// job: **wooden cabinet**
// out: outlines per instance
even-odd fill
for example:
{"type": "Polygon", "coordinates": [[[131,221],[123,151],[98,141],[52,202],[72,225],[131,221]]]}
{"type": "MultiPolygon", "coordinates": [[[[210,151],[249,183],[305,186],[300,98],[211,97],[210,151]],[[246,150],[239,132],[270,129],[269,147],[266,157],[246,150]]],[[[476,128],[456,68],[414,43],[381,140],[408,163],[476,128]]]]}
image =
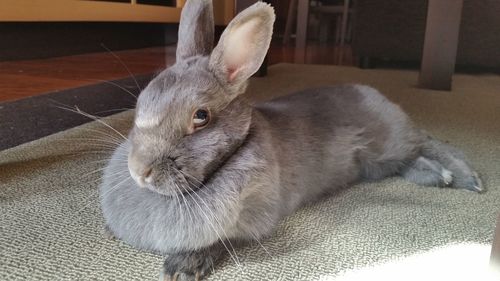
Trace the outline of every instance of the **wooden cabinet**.
{"type": "MultiPolygon", "coordinates": [[[[138,0],[129,0],[125,2],[108,1],[102,0],[98,1],[84,0],[4,0],[1,5],[0,14],[0,22],[37,22],[41,21],[46,22],[72,22],[76,21],[87,22],[143,22],[166,23],[179,23],[180,12],[185,0],[177,0],[175,6],[166,6],[139,4],[138,0]]],[[[232,18],[234,14],[234,0],[214,0],[214,12],[216,25],[226,25],[232,18]]]]}

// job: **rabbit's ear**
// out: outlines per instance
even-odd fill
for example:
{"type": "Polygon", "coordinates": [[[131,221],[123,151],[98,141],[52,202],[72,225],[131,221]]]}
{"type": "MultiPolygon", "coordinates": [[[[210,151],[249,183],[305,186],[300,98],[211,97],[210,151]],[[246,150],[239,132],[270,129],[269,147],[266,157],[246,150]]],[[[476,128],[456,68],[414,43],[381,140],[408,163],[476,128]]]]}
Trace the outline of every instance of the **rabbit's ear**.
{"type": "Polygon", "coordinates": [[[264,59],[270,44],[275,17],[273,8],[269,5],[262,2],[257,3],[246,9],[236,16],[229,24],[223,33],[218,43],[210,57],[209,65],[212,70],[220,80],[231,85],[238,85],[245,81],[258,70],[264,59]]]}
{"type": "Polygon", "coordinates": [[[213,48],[214,34],[214,25],[212,0],[188,0],[185,4],[182,10],[181,15],[178,36],[178,41],[176,55],[177,62],[196,55],[209,55],[213,48]]]}

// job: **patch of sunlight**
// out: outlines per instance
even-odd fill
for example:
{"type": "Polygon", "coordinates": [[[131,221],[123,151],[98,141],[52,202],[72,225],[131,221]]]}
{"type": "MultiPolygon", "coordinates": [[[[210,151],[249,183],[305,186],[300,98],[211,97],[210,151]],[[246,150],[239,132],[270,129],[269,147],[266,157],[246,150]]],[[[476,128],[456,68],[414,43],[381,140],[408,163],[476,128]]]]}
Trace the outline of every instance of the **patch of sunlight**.
{"type": "Polygon", "coordinates": [[[490,245],[476,244],[452,244],[425,252],[364,268],[345,272],[337,276],[323,276],[317,281],[360,281],[371,280],[398,281],[403,280],[407,281],[426,280],[455,280],[453,281],[467,280],[496,281],[500,279],[489,267],[489,262],[491,247],[490,245]]]}

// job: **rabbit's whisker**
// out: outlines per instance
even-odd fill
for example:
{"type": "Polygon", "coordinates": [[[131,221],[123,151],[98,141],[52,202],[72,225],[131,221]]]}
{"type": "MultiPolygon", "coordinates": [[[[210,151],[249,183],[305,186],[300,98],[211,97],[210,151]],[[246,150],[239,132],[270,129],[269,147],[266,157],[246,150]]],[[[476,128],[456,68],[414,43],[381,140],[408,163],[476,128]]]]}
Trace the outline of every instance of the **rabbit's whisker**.
{"type": "Polygon", "coordinates": [[[107,133],[99,130],[94,130],[89,128],[85,129],[91,132],[95,132],[104,135],[103,139],[99,136],[95,136],[92,138],[73,137],[69,137],[62,139],[56,141],[58,141],[62,142],[81,141],[88,141],[89,143],[94,142],[111,144],[115,146],[116,147],[123,144],[123,140],[107,133]]]}
{"type": "MultiPolygon", "coordinates": [[[[221,228],[228,241],[228,242],[233,250],[234,254],[236,255],[235,249],[224,230],[223,230],[221,222],[214,216],[214,218],[218,224],[221,228]]],[[[183,171],[179,170],[179,172],[188,177],[198,182],[202,187],[206,187],[207,186],[195,177],[183,171]]],[[[208,204],[198,195],[196,191],[189,187],[188,187],[190,191],[191,192],[195,194],[202,202],[208,209],[208,204]]],[[[225,204],[219,199],[218,198],[214,198],[215,201],[218,201],[219,205],[222,206],[225,204]]]]}
{"type": "Polygon", "coordinates": [[[113,156],[109,155],[104,155],[102,159],[91,161],[87,162],[90,164],[97,164],[102,166],[103,161],[106,164],[110,161],[116,161],[116,163],[120,163],[125,165],[123,166],[128,166],[128,156],[126,155],[114,154],[121,157],[115,157],[115,159],[111,160],[113,156]]]}
{"type": "MultiPolygon", "coordinates": [[[[234,259],[236,264],[240,267],[240,262],[239,262],[237,254],[234,247],[231,242],[221,223],[215,215],[213,213],[213,217],[216,222],[226,238],[227,241],[231,248],[234,255],[233,259],[234,259]]],[[[190,187],[189,186],[189,182],[187,187],[189,190],[188,195],[190,195],[193,199],[194,200],[193,196],[190,194],[192,193],[197,196],[200,201],[204,204],[208,211],[210,209],[207,203],[190,187]]],[[[176,169],[176,170],[185,175],[192,177],[183,171],[176,169]]],[[[221,240],[226,248],[230,254],[229,250],[221,239],[221,240]]],[[[196,200],[194,202],[198,204],[196,200]]],[[[221,201],[218,202],[222,203],[221,201]]]]}
{"type": "MultiPolygon", "coordinates": [[[[103,196],[108,193],[112,191],[122,184],[126,182],[126,181],[130,179],[130,176],[126,176],[125,179],[122,180],[117,184],[111,188],[105,193],[104,192],[103,196]]],[[[87,204],[78,211],[77,210],[76,215],[80,214],[81,212],[89,206],[95,202],[90,202],[87,204]]]]}
{"type": "Polygon", "coordinates": [[[111,145],[116,148],[116,147],[120,145],[121,144],[114,142],[116,141],[101,139],[82,138],[68,138],[64,139],[58,140],[63,142],[80,141],[88,141],[90,145],[91,144],[94,144],[91,142],[95,142],[99,144],[104,144],[111,145]]]}
{"type": "MultiPolygon", "coordinates": [[[[122,171],[111,175],[115,177],[115,179],[120,180],[124,179],[124,177],[129,177],[129,175],[126,171],[122,171]]],[[[104,177],[105,176],[101,176],[97,178],[90,181],[88,182],[93,185],[103,181],[104,177]]],[[[95,192],[98,192],[98,189],[96,189],[95,192]]],[[[89,197],[90,199],[90,196],[89,197]]]]}
{"type": "MultiPolygon", "coordinates": [[[[191,207],[188,203],[188,201],[185,197],[180,188],[175,182],[174,184],[180,195],[180,196],[183,200],[186,210],[187,213],[189,217],[190,222],[194,222],[193,216],[192,216],[191,212],[193,211],[191,207]]],[[[182,209],[181,205],[180,208],[182,209]]]]}
{"type": "MultiPolygon", "coordinates": [[[[87,162],[90,164],[95,164],[104,162],[108,162],[112,159],[111,158],[107,158],[105,159],[98,160],[92,161],[87,162]]],[[[117,163],[122,163],[126,162],[126,161],[125,157],[124,159],[121,159],[124,161],[120,161],[117,163]]],[[[119,160],[118,158],[117,160],[119,160]]]]}
{"type": "MultiPolygon", "coordinates": [[[[178,171],[186,177],[190,178],[198,183],[202,188],[206,187],[206,185],[198,179],[195,177],[183,171],[179,171],[181,170],[178,171]]],[[[221,200],[217,198],[213,198],[216,202],[217,200],[219,204],[222,205],[224,204],[221,200]]],[[[196,190],[196,191],[191,188],[192,192],[195,192],[199,190],[196,190]]],[[[200,189],[199,187],[196,188],[200,189]]],[[[195,187],[194,185],[193,187],[195,187]]]]}
{"type": "Polygon", "coordinates": [[[108,149],[101,147],[97,147],[94,149],[82,150],[71,153],[66,154],[66,155],[71,156],[88,156],[97,155],[94,157],[99,157],[99,159],[106,158],[110,158],[113,152],[113,150],[112,149],[108,149]]]}
{"type": "MultiPolygon", "coordinates": [[[[88,183],[91,185],[97,184],[102,182],[104,178],[104,175],[103,175],[93,179],[89,179],[87,183],[88,183]]],[[[128,176],[128,173],[126,172],[118,172],[116,173],[111,175],[107,175],[109,178],[109,176],[113,176],[117,179],[121,179],[125,176],[128,176]]],[[[98,189],[96,189],[95,192],[98,192],[98,189]]]]}
{"type": "MultiPolygon", "coordinates": [[[[249,233],[253,236],[254,239],[266,253],[270,258],[274,258],[273,257],[267,249],[259,240],[253,233],[249,233]]],[[[199,180],[195,177],[185,172],[179,170],[179,172],[180,172],[184,175],[191,178],[196,181],[201,185],[205,188],[205,184],[204,184],[199,180]]],[[[195,195],[199,196],[199,195],[190,188],[190,189],[195,195]]],[[[229,238],[228,241],[230,244],[229,238]]],[[[234,252],[234,248],[233,246],[233,250],[234,252]]],[[[202,200],[201,197],[200,200],[202,200]]],[[[208,206],[207,207],[208,209],[208,206]]],[[[227,235],[226,236],[227,238],[227,235]]]]}
{"type": "Polygon", "coordinates": [[[119,84],[112,81],[99,79],[86,79],[84,80],[92,81],[96,81],[109,84],[115,86],[124,91],[133,97],[134,97],[135,100],[137,100],[137,95],[133,94],[130,90],[128,90],[124,87],[120,85],[119,84]]]}
{"type": "MultiPolygon", "coordinates": [[[[179,197],[178,193],[176,192],[174,197],[175,197],[176,200],[179,206],[179,213],[181,217],[181,220],[184,221],[184,215],[182,211],[182,207],[179,197]]],[[[174,182],[174,187],[178,188],[177,187],[176,184],[174,182]]]]}
{"type": "Polygon", "coordinates": [[[120,139],[115,138],[110,135],[105,135],[105,138],[102,138],[98,136],[94,136],[94,138],[69,138],[70,140],[74,140],[91,141],[106,142],[111,144],[120,145],[123,143],[120,139]]]}
{"type": "Polygon", "coordinates": [[[134,81],[136,85],[138,90],[141,91],[142,91],[141,87],[139,86],[138,82],[135,77],[127,66],[121,59],[121,58],[112,51],[102,43],[101,42],[101,46],[105,49],[116,59],[120,62],[120,63],[126,70],[132,78],[134,81]]]}
{"type": "MultiPolygon", "coordinates": [[[[82,175],[82,178],[96,173],[99,172],[100,172],[106,169],[106,165],[105,167],[102,167],[93,171],[86,173],[82,175]]],[[[123,172],[125,171],[121,171],[107,175],[108,177],[111,176],[118,175],[116,174],[126,173],[127,171],[123,172]]]]}
{"type": "MultiPolygon", "coordinates": [[[[218,237],[224,247],[227,251],[231,258],[235,263],[237,266],[241,266],[241,265],[234,249],[235,248],[231,246],[234,253],[234,257],[231,251],[222,238],[211,221],[209,217],[200,205],[197,200],[193,197],[192,192],[192,188],[188,187],[187,188],[191,189],[191,192],[188,192],[184,186],[181,186],[190,197],[200,210],[200,212],[204,215],[207,220],[207,222],[209,225],[213,230],[218,237]]],[[[221,225],[219,223],[219,226],[224,233],[228,242],[230,243],[230,242],[221,225]]],[[[209,209],[207,204],[198,196],[199,199],[204,203],[207,208],[208,211],[209,209]]],[[[214,215],[212,217],[216,219],[214,215]]]]}
{"type": "MultiPolygon", "coordinates": [[[[105,166],[92,171],[81,175],[80,178],[84,179],[82,178],[88,177],[94,174],[102,171],[106,169],[106,166],[105,166]]],[[[102,182],[104,175],[103,175],[95,179],[87,182],[87,183],[94,184],[98,182],[102,182]]],[[[108,176],[108,177],[117,175],[126,174],[129,172],[127,171],[121,171],[114,173],[106,176],[108,176]]],[[[104,160],[91,161],[90,164],[100,163],[105,162],[109,162],[110,159],[102,159],[104,160]]],[[[120,162],[119,159],[116,159],[117,163],[127,164],[127,160],[123,158],[120,162]]]]}
{"type": "MultiPolygon", "coordinates": [[[[100,165],[102,163],[106,163],[110,161],[110,159],[101,159],[103,160],[90,161],[89,164],[96,164],[100,165]]],[[[115,159],[116,163],[124,164],[126,165],[128,164],[128,160],[126,159],[115,159]]]]}
{"type": "MultiPolygon", "coordinates": [[[[86,145],[97,148],[106,148],[110,150],[111,151],[112,151],[117,148],[116,147],[114,144],[98,143],[87,143],[86,145]]],[[[89,148],[90,150],[90,147],[89,148]]]]}
{"type": "Polygon", "coordinates": [[[96,112],[96,114],[106,113],[113,112],[120,112],[129,110],[133,110],[136,108],[117,108],[115,109],[106,110],[102,111],[96,112]]]}
{"type": "Polygon", "coordinates": [[[250,232],[251,236],[252,235],[254,239],[266,253],[272,260],[274,258],[267,249],[259,240],[255,235],[254,233],[250,232]]]}
{"type": "MultiPolygon", "coordinates": [[[[115,135],[110,134],[104,131],[90,128],[83,128],[86,130],[90,132],[94,132],[99,134],[102,135],[107,138],[104,139],[108,139],[113,141],[119,144],[123,143],[123,139],[120,138],[115,135]]],[[[100,136],[96,136],[94,137],[98,137],[100,136]]]]}
{"type": "MultiPolygon", "coordinates": [[[[113,127],[101,120],[101,119],[102,118],[80,110],[76,105],[74,110],[71,106],[70,106],[54,100],[51,100],[56,104],[58,104],[57,108],[64,110],[81,115],[88,118],[98,122],[99,123],[113,130],[117,135],[122,137],[125,141],[126,140],[128,139],[125,137],[113,127]]],[[[86,130],[98,132],[105,135],[112,137],[114,136],[107,134],[105,132],[98,130],[94,130],[89,128],[86,130]]],[[[120,140],[121,142],[121,139],[117,139],[120,140]]]]}
{"type": "Polygon", "coordinates": [[[75,110],[69,108],[58,106],[57,105],[58,108],[72,112],[76,113],[89,118],[93,120],[98,122],[114,131],[116,133],[123,138],[123,140],[127,141],[128,139],[121,133],[113,127],[105,122],[101,120],[102,119],[98,117],[85,112],[84,112],[77,107],[75,107],[75,110]]]}
{"type": "Polygon", "coordinates": [[[111,150],[89,150],[87,151],[79,151],[71,153],[65,154],[68,156],[86,156],[90,155],[95,154],[103,156],[109,156],[111,155],[113,151],[111,150]]]}
{"type": "Polygon", "coordinates": [[[100,168],[87,173],[81,175],[81,178],[85,178],[85,177],[89,176],[98,172],[100,172],[106,169],[106,167],[102,167],[100,168]]]}

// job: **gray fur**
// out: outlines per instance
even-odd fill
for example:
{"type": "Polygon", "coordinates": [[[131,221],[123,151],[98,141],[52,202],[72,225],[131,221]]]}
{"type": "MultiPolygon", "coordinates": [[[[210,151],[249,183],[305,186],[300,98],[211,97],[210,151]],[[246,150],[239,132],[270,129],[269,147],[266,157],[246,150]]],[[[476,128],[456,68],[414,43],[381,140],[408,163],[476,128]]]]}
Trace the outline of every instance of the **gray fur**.
{"type": "Polygon", "coordinates": [[[425,186],[437,186],[441,187],[448,186],[453,180],[452,176],[452,172],[446,169],[438,162],[434,160],[431,160],[420,155],[417,159],[410,164],[402,171],[401,175],[408,180],[417,184],[425,186]]]}
{"type": "MultiPolygon", "coordinates": [[[[262,239],[271,233],[278,222],[304,204],[361,180],[375,180],[399,174],[414,182],[425,185],[448,186],[478,191],[481,182],[459,151],[429,137],[414,127],[405,113],[374,89],[360,84],[310,89],[254,106],[249,105],[241,97],[249,77],[256,71],[268,48],[274,20],[273,8],[263,3],[257,3],[236,17],[227,28],[211,56],[205,56],[204,49],[192,45],[204,40],[182,40],[179,60],[153,80],[139,97],[134,124],[127,141],[117,148],[104,173],[104,180],[100,187],[102,211],[108,228],[114,235],[135,247],[168,255],[164,265],[165,277],[183,276],[188,281],[207,273],[208,263],[217,259],[220,252],[207,249],[231,250],[231,241],[262,239]],[[190,129],[192,114],[197,108],[209,108],[213,118],[206,128],[196,131],[190,129]],[[226,54],[235,34],[258,40],[243,50],[230,54],[229,65],[226,54]],[[244,25],[253,20],[261,25],[244,25]]],[[[207,2],[188,1],[181,20],[180,38],[213,22],[210,16],[197,17],[192,11],[205,14],[207,2]],[[187,14],[198,21],[185,20],[187,14]]]]}
{"type": "Polygon", "coordinates": [[[180,61],[190,57],[198,55],[206,56],[212,53],[214,37],[214,29],[213,8],[211,0],[197,0],[197,5],[185,5],[181,13],[181,20],[182,24],[179,25],[178,48],[176,54],[177,61],[180,61]]]}
{"type": "Polygon", "coordinates": [[[177,279],[177,281],[188,280],[192,280],[206,275],[209,271],[214,269],[214,266],[220,258],[223,251],[223,248],[218,245],[214,245],[214,246],[197,251],[180,252],[175,255],[169,255],[165,261],[163,271],[166,276],[172,277],[172,279],[177,279]]]}

